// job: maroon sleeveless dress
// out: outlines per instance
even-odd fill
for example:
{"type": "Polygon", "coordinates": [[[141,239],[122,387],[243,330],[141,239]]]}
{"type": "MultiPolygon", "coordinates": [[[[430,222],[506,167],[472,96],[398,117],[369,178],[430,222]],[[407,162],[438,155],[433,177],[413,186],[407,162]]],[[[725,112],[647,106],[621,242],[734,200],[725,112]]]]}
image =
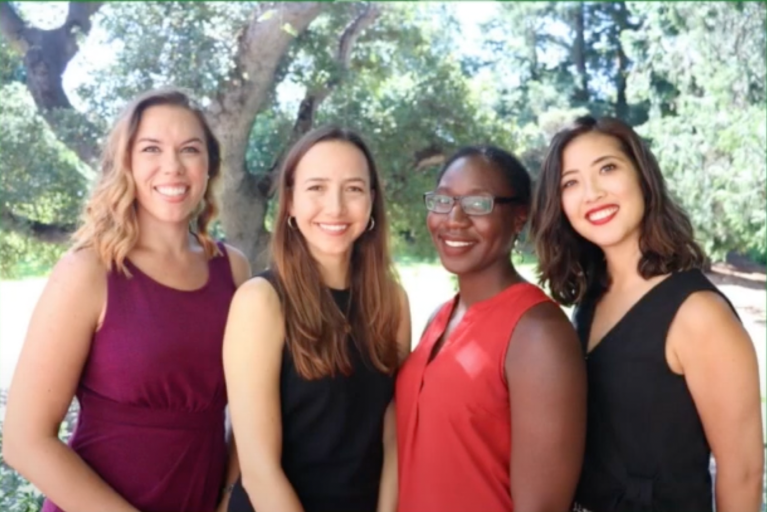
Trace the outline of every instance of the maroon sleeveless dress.
{"type": "MultiPolygon", "coordinates": [[[[222,360],[222,342],[228,311],[236,287],[223,243],[218,245],[224,255],[209,260],[209,279],[202,289],[183,291],[164,286],[152,279],[126,259],[126,264],[133,277],[129,278],[116,272],[109,272],[107,282],[107,307],[102,327],[95,335],[76,393],[80,406],[77,427],[68,445],[115,490],[141,512],[214,512],[224,480],[227,452],[225,437],[225,407],[227,403],[222,360]]],[[[45,501],[42,512],[58,512],[62,510],[50,501],[45,501]]]]}

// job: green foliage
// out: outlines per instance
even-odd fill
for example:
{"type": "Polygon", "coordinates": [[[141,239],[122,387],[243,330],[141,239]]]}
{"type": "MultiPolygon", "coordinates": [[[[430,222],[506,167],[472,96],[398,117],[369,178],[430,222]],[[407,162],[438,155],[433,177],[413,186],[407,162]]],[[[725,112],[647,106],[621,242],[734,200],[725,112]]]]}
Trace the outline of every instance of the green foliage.
{"type": "Polygon", "coordinates": [[[667,4],[636,3],[631,6],[646,19],[646,30],[628,39],[635,64],[632,75],[634,97],[648,101],[652,106],[650,120],[639,128],[650,140],[669,185],[690,215],[698,238],[713,259],[720,259],[731,250],[753,255],[763,262],[767,257],[766,209],[767,205],[767,146],[765,92],[765,45],[767,41],[767,18],[764,4],[755,2],[740,4],[710,2],[667,4]],[[663,94],[649,86],[653,81],[673,84],[673,94],[663,94]]]}
{"type": "Polygon", "coordinates": [[[26,74],[22,61],[22,57],[8,42],[4,36],[0,36],[0,85],[5,85],[11,82],[24,82],[26,74]]]}
{"type": "MultiPolygon", "coordinates": [[[[72,224],[78,218],[87,185],[86,168],[73,153],[57,140],[36,110],[34,103],[23,84],[13,82],[0,87],[0,94],[4,104],[0,119],[0,146],[2,153],[0,160],[0,209],[39,222],[50,224],[72,224]]],[[[18,277],[45,272],[60,255],[63,247],[39,242],[0,226],[0,277],[18,277]]]]}
{"type": "MultiPolygon", "coordinates": [[[[395,249],[402,257],[432,255],[421,194],[432,188],[440,159],[466,144],[493,143],[517,153],[534,176],[539,171],[550,136],[563,125],[583,113],[619,115],[634,125],[652,142],[670,187],[689,212],[701,241],[715,258],[733,249],[765,261],[765,35],[767,31],[764,3],[528,2],[498,4],[498,16],[483,28],[484,52],[463,55],[461,25],[451,4],[415,3],[382,4],[380,18],[356,41],[348,70],[336,63],[339,36],[365,5],[341,2],[331,4],[294,42],[275,73],[275,86],[251,126],[246,155],[246,168],[256,176],[269,171],[286,148],[303,95],[334,86],[317,113],[315,124],[336,123],[360,130],[371,146],[385,182],[395,249]]],[[[232,76],[235,52],[242,29],[256,15],[262,22],[280,15],[278,10],[253,3],[149,2],[105,4],[92,21],[114,59],[88,68],[94,78],[77,89],[87,117],[101,131],[126,100],[147,89],[170,83],[190,90],[206,104],[232,76]]],[[[94,138],[97,133],[84,133],[80,112],[55,112],[64,133],[54,138],[21,86],[25,76],[20,56],[0,38],[0,81],[4,102],[0,130],[2,203],[6,209],[42,222],[75,221],[91,174],[61,143],[94,138]]],[[[0,273],[33,273],[46,267],[62,251],[4,231],[0,233],[0,273]]]]}
{"type": "Polygon", "coordinates": [[[203,101],[217,94],[222,82],[235,67],[233,57],[240,29],[245,26],[255,7],[255,2],[164,2],[108,3],[94,16],[94,23],[100,25],[108,35],[105,43],[114,51],[115,59],[109,64],[96,70],[100,79],[84,83],[76,92],[101,119],[112,119],[126,101],[147,90],[170,84],[190,90],[203,101]]]}

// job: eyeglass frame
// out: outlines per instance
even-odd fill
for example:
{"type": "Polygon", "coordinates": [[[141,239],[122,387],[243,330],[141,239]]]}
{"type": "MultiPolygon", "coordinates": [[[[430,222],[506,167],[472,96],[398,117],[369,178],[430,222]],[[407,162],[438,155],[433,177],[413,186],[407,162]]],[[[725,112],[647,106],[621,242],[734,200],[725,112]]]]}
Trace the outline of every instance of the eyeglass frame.
{"type": "Polygon", "coordinates": [[[449,214],[458,203],[465,214],[471,216],[482,216],[491,214],[493,211],[496,203],[501,204],[508,204],[518,202],[520,201],[520,197],[483,195],[477,194],[467,195],[451,196],[447,194],[443,194],[432,191],[423,193],[424,204],[429,212],[440,214],[449,214]],[[477,214],[467,213],[462,203],[463,199],[468,198],[477,198],[476,197],[492,199],[492,204],[490,209],[487,213],[477,214]],[[452,201],[450,209],[445,212],[439,212],[429,209],[426,205],[427,197],[440,196],[450,198],[452,201]]]}

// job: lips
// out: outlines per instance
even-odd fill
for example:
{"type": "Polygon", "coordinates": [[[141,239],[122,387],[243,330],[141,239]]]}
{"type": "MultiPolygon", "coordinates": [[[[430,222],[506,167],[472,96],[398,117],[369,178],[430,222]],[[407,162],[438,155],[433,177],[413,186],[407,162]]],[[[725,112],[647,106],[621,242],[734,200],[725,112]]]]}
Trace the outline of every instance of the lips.
{"type": "Polygon", "coordinates": [[[608,205],[590,210],[586,214],[586,219],[591,223],[595,225],[602,225],[611,221],[620,209],[617,205],[608,205]]]}
{"type": "Polygon", "coordinates": [[[477,241],[465,238],[448,236],[438,236],[442,246],[442,252],[450,256],[456,256],[469,251],[473,246],[477,244],[477,241]]]}
{"type": "Polygon", "coordinates": [[[179,202],[184,200],[188,194],[190,189],[187,185],[161,185],[153,187],[153,188],[158,194],[166,200],[172,202],[179,202]]]}
{"type": "Polygon", "coordinates": [[[325,233],[336,236],[344,234],[349,228],[351,224],[345,223],[315,223],[316,226],[325,233]]]}

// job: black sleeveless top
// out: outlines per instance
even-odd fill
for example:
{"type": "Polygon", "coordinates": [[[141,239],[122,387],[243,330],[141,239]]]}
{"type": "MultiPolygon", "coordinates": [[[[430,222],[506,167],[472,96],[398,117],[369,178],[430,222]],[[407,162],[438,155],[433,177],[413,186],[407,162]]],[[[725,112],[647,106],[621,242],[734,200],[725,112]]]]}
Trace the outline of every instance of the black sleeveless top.
{"type": "MultiPolygon", "coordinates": [[[[282,450],[282,467],[306,512],[372,512],[376,511],[383,458],[383,420],[385,411],[393,396],[395,376],[384,374],[374,367],[349,336],[348,347],[353,372],[347,376],[340,374],[315,380],[306,380],[297,373],[286,341],[281,369],[280,388],[283,445],[282,450]]],[[[248,512],[254,510],[239,478],[231,495],[228,512],[248,512]]],[[[350,291],[330,289],[332,296],[341,311],[355,314],[355,308],[350,308],[350,291]]],[[[277,288],[274,275],[270,270],[259,274],[277,288]]]]}
{"type": "MultiPolygon", "coordinates": [[[[680,306],[695,291],[713,291],[724,297],[699,269],[672,274],[649,291],[628,311],[587,356],[588,386],[588,424],[584,465],[575,500],[583,508],[597,512],[682,512],[709,512],[713,510],[711,477],[709,472],[710,450],[698,413],[684,378],[670,371],[665,356],[665,343],[670,326],[680,306]]],[[[583,346],[587,347],[596,301],[594,296],[583,301],[574,314],[575,326],[583,346]]]]}

